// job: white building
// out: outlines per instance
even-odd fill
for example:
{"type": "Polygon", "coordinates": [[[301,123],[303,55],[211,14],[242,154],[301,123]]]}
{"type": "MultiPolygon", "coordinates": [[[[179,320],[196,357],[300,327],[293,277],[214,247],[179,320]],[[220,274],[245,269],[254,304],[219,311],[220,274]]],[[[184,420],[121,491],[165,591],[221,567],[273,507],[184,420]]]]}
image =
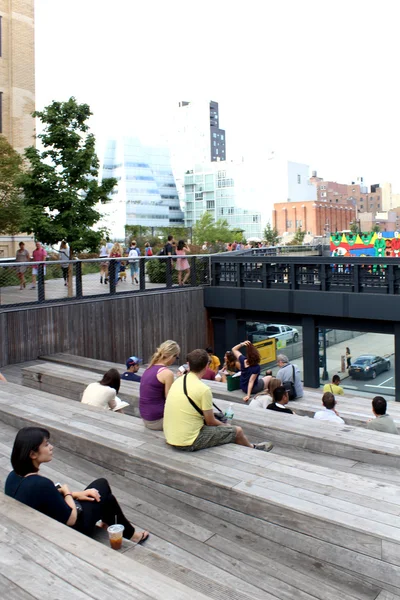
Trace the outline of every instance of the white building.
{"type": "Polygon", "coordinates": [[[253,209],[257,196],[263,192],[257,189],[249,176],[247,167],[244,163],[224,162],[210,162],[195,165],[194,169],[188,170],[184,177],[185,205],[185,223],[187,227],[193,226],[205,211],[210,212],[215,220],[225,219],[232,229],[244,230],[245,237],[262,237],[263,226],[261,212],[253,209]]]}
{"type": "Polygon", "coordinates": [[[137,138],[121,136],[107,141],[102,164],[102,179],[114,177],[118,180],[118,185],[112,192],[110,202],[99,207],[104,217],[99,224],[108,228],[112,239],[125,240],[125,225],[140,225],[148,227],[156,227],[183,226],[184,222],[170,160],[169,151],[165,148],[143,146],[137,138]]]}
{"type": "Polygon", "coordinates": [[[309,180],[309,166],[277,158],[273,156],[269,158],[237,162],[231,161],[196,164],[194,168],[187,169],[184,180],[185,202],[185,225],[192,226],[206,210],[213,214],[215,220],[222,218],[226,219],[230,227],[243,229],[245,237],[262,237],[266,225],[272,218],[273,204],[283,202],[300,202],[317,199],[316,188],[309,180]]]}
{"type": "Polygon", "coordinates": [[[168,142],[171,153],[172,166],[180,199],[184,200],[184,172],[193,165],[226,160],[226,135],[225,130],[221,129],[219,123],[219,107],[217,102],[203,99],[189,102],[185,101],[180,102],[174,114],[168,142]]]}

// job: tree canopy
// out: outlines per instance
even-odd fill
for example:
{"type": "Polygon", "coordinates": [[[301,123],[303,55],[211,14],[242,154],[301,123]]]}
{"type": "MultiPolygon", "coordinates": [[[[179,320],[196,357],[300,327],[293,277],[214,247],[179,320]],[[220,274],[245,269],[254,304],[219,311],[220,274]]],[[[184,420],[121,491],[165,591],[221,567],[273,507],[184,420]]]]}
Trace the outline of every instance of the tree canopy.
{"type": "Polygon", "coordinates": [[[64,240],[69,244],[71,251],[79,252],[88,249],[96,252],[105,231],[96,231],[91,228],[101,219],[101,214],[96,208],[99,202],[107,202],[110,193],[118,181],[113,178],[104,179],[100,185],[98,179],[99,162],[95,150],[95,136],[90,133],[87,121],[92,114],[87,104],[79,104],[72,96],[67,102],[54,102],[40,111],[35,112],[33,116],[39,118],[43,125],[43,132],[38,134],[43,150],[32,147],[26,149],[25,155],[30,167],[21,178],[21,183],[24,193],[27,216],[26,228],[28,232],[33,232],[36,238],[45,243],[52,244],[64,240]]]}
{"type": "Polygon", "coordinates": [[[19,184],[19,179],[22,173],[22,157],[12,147],[4,136],[0,135],[0,233],[14,235],[18,233],[23,229],[24,223],[25,211],[22,190],[19,184]]]}
{"type": "Polygon", "coordinates": [[[193,242],[196,244],[202,244],[206,242],[213,244],[218,241],[221,242],[230,242],[235,241],[239,242],[243,241],[243,231],[236,229],[236,230],[229,227],[228,223],[225,219],[221,219],[214,221],[212,214],[206,210],[193,227],[193,242]]]}
{"type": "Polygon", "coordinates": [[[267,243],[267,245],[274,246],[278,243],[280,237],[276,228],[272,228],[272,227],[269,221],[265,227],[264,234],[264,239],[267,243]]]}

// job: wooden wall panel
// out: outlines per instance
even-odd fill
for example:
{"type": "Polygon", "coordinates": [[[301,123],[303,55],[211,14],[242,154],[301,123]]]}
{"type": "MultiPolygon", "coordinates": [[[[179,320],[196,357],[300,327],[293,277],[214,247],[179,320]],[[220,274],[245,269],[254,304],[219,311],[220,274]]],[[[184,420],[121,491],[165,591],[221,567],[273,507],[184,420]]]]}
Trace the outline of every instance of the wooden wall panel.
{"type": "Polygon", "coordinates": [[[128,356],[134,354],[142,358],[147,362],[157,346],[166,339],[174,339],[180,344],[183,358],[191,349],[207,346],[207,321],[202,289],[194,289],[121,297],[60,305],[33,307],[0,313],[0,365],[13,364],[36,359],[39,355],[64,352],[117,362],[124,362],[128,356]]]}

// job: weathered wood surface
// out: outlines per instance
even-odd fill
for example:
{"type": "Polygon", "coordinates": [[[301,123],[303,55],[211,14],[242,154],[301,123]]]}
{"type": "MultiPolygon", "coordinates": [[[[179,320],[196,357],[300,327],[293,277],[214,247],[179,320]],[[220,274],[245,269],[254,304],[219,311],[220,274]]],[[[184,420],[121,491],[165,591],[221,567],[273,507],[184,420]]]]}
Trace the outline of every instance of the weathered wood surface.
{"type": "Polygon", "coordinates": [[[166,598],[188,600],[195,598],[206,600],[206,596],[136,561],[133,555],[129,559],[121,553],[116,561],[114,551],[38,512],[0,493],[0,510],[1,518],[0,533],[3,543],[0,548],[1,557],[0,564],[1,574],[34,598],[58,598],[62,600],[72,598],[84,600],[88,598],[107,600],[111,597],[121,598],[121,600],[157,598],[161,600],[166,598]]]}
{"type": "MultiPolygon", "coordinates": [[[[379,591],[376,585],[365,582],[319,560],[314,560],[259,536],[257,532],[257,519],[249,527],[236,525],[237,519],[248,518],[224,508],[150,481],[131,481],[55,447],[55,457],[51,463],[43,466],[43,473],[52,479],[68,483],[72,489],[79,489],[100,475],[107,477],[126,514],[139,526],[150,528],[151,536],[143,547],[124,541],[125,556],[133,556],[135,560],[182,582],[196,590],[207,586],[207,597],[212,598],[239,598],[246,594],[246,598],[299,600],[336,600],[340,598],[344,600],[374,600],[379,591]],[[220,510],[217,516],[212,516],[216,508],[220,510]],[[247,552],[243,552],[243,537],[247,552]],[[259,548],[251,550],[256,543],[259,548]],[[221,590],[221,585],[230,588],[221,590]]],[[[7,470],[3,468],[3,456],[6,461],[15,431],[1,423],[0,425],[0,465],[0,482],[6,476],[7,470]]],[[[100,530],[97,538],[108,546],[104,531],[100,530]]]]}
{"type": "Polygon", "coordinates": [[[118,297],[53,305],[9,310],[0,313],[1,331],[5,333],[0,338],[0,366],[34,360],[40,355],[64,352],[120,363],[133,354],[142,358],[147,362],[159,344],[164,340],[173,339],[180,345],[183,357],[195,347],[205,347],[207,343],[207,319],[203,301],[203,289],[194,289],[148,292],[128,297],[118,297]]]}
{"type": "MultiPolygon", "coordinates": [[[[308,450],[372,464],[400,467],[400,437],[390,435],[349,426],[318,421],[304,417],[278,414],[272,411],[250,409],[247,405],[234,404],[235,419],[233,423],[243,427],[248,435],[257,442],[267,439],[279,444],[308,450]]],[[[69,367],[55,363],[41,363],[22,369],[24,386],[52,393],[55,389],[62,396],[79,401],[85,388],[88,384],[99,380],[98,375],[85,370],[69,367]]],[[[139,416],[139,384],[134,382],[122,382],[119,396],[131,404],[124,411],[134,416],[139,416]]],[[[230,403],[218,399],[218,406],[224,411],[230,403]]]]}
{"type": "Polygon", "coordinates": [[[34,423],[45,425],[50,429],[58,445],[64,448],[73,448],[75,453],[114,470],[128,478],[142,477],[215,503],[260,520],[268,526],[278,527],[282,534],[279,542],[285,545],[291,532],[313,538],[314,544],[325,543],[330,546],[321,557],[327,561],[375,581],[385,588],[395,592],[400,590],[400,531],[396,517],[400,512],[400,490],[397,486],[384,484],[314,465],[308,466],[290,459],[232,445],[207,450],[191,455],[170,449],[161,438],[144,429],[141,425],[128,424],[130,417],[101,412],[94,423],[88,423],[89,413],[84,405],[67,401],[63,404],[25,396],[23,402],[11,394],[11,386],[6,384],[0,388],[0,418],[10,425],[19,427],[23,424],[34,423]],[[344,549],[354,555],[351,565],[343,566],[344,549]],[[105,418],[110,423],[118,423],[122,433],[111,433],[105,418]],[[379,509],[371,507],[371,498],[378,500],[379,509]],[[130,429],[122,434],[123,427],[130,429]]]}

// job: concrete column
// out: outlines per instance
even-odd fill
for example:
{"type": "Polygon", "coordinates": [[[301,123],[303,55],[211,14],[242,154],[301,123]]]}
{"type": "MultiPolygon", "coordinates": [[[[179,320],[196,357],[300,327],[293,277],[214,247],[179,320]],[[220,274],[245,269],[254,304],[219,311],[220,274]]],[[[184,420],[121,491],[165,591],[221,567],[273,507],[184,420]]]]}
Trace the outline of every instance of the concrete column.
{"type": "Polygon", "coordinates": [[[303,377],[305,386],[315,388],[319,388],[320,383],[319,378],[319,358],[318,335],[318,329],[316,326],[314,317],[307,317],[302,318],[303,336],[303,377]]]}
{"type": "Polygon", "coordinates": [[[394,374],[395,379],[394,383],[395,387],[395,400],[400,403],[400,323],[394,323],[394,347],[395,351],[394,360],[394,368],[395,376],[394,374]]]}

